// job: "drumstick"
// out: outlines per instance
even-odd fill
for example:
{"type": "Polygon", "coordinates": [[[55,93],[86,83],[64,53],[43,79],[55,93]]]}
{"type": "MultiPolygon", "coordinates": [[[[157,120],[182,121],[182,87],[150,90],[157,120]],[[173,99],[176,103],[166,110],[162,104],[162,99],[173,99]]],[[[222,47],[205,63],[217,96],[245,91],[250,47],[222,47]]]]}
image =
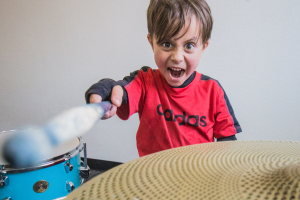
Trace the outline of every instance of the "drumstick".
{"type": "Polygon", "coordinates": [[[14,167],[19,168],[30,167],[35,165],[48,158],[55,147],[59,145],[75,138],[83,134],[92,128],[97,121],[104,116],[105,113],[110,109],[111,105],[108,101],[105,101],[100,103],[90,104],[73,108],[62,113],[47,123],[43,128],[35,129],[29,129],[25,131],[22,131],[17,134],[12,135],[4,144],[3,153],[4,158],[14,167]]]}

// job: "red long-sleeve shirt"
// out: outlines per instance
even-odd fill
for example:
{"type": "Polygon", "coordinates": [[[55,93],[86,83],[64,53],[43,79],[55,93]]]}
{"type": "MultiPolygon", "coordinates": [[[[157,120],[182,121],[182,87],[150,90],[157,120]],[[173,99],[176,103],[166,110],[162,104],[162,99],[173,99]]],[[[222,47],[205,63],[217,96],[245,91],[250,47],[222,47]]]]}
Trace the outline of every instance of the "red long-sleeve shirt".
{"type": "Polygon", "coordinates": [[[221,138],[230,136],[242,131],[241,127],[236,119],[232,108],[225,92],[217,81],[209,77],[196,72],[195,78],[186,86],[182,88],[175,88],[169,85],[162,75],[159,70],[154,70],[150,68],[146,68],[146,70],[139,70],[130,82],[127,82],[124,86],[128,94],[128,104],[124,104],[117,110],[117,114],[121,119],[126,120],[133,114],[137,112],[139,115],[140,123],[136,137],[139,155],[142,156],[172,148],[189,145],[209,142],[213,142],[215,138],[221,138]]]}

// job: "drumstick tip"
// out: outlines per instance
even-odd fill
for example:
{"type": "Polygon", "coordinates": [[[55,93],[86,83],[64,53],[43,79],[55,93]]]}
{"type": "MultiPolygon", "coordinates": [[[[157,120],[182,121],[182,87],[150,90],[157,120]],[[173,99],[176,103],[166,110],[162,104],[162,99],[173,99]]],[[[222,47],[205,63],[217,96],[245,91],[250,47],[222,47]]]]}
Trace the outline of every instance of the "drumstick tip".
{"type": "Polygon", "coordinates": [[[4,158],[10,163],[12,167],[19,168],[32,167],[44,160],[49,159],[49,156],[54,147],[82,134],[91,129],[94,124],[110,109],[111,105],[108,101],[104,101],[97,104],[90,104],[72,109],[58,116],[51,121],[42,129],[30,129],[23,131],[21,131],[17,134],[9,138],[4,145],[3,152],[4,158]]]}
{"type": "Polygon", "coordinates": [[[31,129],[29,130],[21,131],[12,137],[9,138],[5,143],[3,149],[3,155],[6,160],[10,163],[11,167],[15,168],[19,168],[32,167],[39,163],[48,158],[51,152],[51,144],[46,133],[41,129],[31,129]]]}

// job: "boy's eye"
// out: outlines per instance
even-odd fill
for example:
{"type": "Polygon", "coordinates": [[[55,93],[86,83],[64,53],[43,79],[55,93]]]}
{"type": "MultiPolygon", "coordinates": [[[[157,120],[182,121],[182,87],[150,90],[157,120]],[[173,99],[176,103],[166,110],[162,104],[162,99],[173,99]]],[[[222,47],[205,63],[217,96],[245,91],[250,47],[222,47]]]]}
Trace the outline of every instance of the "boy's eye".
{"type": "Polygon", "coordinates": [[[193,49],[194,47],[195,46],[191,43],[187,43],[185,46],[186,49],[189,50],[193,49]]]}
{"type": "Polygon", "coordinates": [[[168,42],[164,42],[163,44],[162,42],[162,46],[166,48],[168,48],[172,47],[172,44],[168,42]]]}

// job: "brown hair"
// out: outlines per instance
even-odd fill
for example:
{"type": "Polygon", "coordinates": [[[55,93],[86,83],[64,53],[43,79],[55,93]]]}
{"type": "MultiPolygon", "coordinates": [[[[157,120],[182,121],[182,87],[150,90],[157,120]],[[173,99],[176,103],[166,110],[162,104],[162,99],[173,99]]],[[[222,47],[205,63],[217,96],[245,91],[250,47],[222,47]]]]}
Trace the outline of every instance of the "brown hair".
{"type": "Polygon", "coordinates": [[[200,26],[199,37],[201,36],[203,45],[210,39],[213,25],[213,21],[210,8],[205,0],[151,0],[147,11],[147,15],[148,31],[151,38],[155,35],[157,43],[161,43],[165,39],[170,39],[176,35],[182,28],[185,24],[185,20],[195,14],[200,26]]]}

